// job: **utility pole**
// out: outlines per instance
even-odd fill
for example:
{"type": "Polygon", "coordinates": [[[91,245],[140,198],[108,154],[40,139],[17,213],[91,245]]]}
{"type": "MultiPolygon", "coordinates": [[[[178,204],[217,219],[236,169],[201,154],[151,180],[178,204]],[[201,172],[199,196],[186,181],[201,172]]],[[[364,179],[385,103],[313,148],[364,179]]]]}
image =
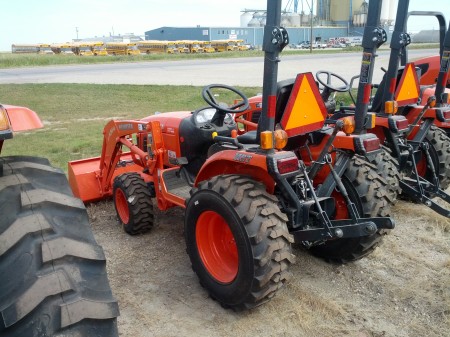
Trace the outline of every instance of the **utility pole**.
{"type": "Polygon", "coordinates": [[[310,26],[310,53],[312,53],[313,45],[313,40],[312,42],[313,36],[313,16],[314,0],[311,0],[310,14],[311,18],[310,16],[311,21],[310,26]]]}
{"type": "Polygon", "coordinates": [[[78,27],[75,27],[76,33],[76,39],[78,42],[79,37],[78,34],[79,30],[78,32],[78,27]]]}

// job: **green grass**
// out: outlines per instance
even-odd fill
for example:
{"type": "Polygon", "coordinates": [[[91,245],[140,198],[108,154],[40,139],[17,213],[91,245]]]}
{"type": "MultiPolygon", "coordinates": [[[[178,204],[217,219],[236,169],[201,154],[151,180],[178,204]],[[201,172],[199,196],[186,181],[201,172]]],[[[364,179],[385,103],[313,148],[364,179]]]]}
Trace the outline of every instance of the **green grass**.
{"type": "MultiPolygon", "coordinates": [[[[22,84],[20,85],[0,85],[1,96],[0,101],[5,104],[25,106],[37,112],[46,126],[42,129],[26,132],[16,133],[13,139],[5,141],[1,155],[29,155],[49,158],[53,165],[67,171],[67,161],[85,158],[101,155],[102,134],[105,124],[112,119],[138,119],[151,115],[156,111],[160,112],[194,110],[206,105],[201,96],[201,87],[187,86],[123,85],[60,84],[22,84]]],[[[261,88],[239,88],[249,97],[261,92],[261,88]]]]}

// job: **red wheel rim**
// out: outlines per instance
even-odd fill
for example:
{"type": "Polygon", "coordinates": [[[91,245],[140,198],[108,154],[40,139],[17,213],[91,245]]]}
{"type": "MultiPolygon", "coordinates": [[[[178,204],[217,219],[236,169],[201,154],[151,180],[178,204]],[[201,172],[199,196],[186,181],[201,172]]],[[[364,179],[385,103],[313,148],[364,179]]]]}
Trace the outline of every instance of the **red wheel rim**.
{"type": "Polygon", "coordinates": [[[343,219],[347,219],[349,218],[349,214],[347,204],[345,199],[342,194],[336,191],[333,191],[331,197],[335,198],[335,214],[334,219],[337,220],[343,219]]]}
{"type": "Polygon", "coordinates": [[[128,205],[126,197],[123,191],[119,188],[117,188],[115,194],[115,206],[121,221],[125,224],[129,222],[129,217],[130,219],[128,205]]]}
{"type": "Polygon", "coordinates": [[[228,224],[221,215],[213,211],[204,211],[197,220],[196,231],[196,240],[198,252],[203,263],[209,274],[219,282],[224,283],[229,283],[234,280],[238,272],[239,257],[235,239],[228,224]]]}
{"type": "Polygon", "coordinates": [[[425,153],[422,152],[421,154],[421,158],[416,164],[417,171],[419,176],[424,177],[425,177],[427,169],[427,162],[425,153]]]}

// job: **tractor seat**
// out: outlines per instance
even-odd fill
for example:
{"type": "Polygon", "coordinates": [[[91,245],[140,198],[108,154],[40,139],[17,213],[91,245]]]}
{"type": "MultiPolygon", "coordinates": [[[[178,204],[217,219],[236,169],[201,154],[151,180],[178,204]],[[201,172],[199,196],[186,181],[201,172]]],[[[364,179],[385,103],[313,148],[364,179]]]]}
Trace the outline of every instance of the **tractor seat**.
{"type": "MultiPolygon", "coordinates": [[[[289,80],[284,80],[277,83],[277,98],[276,102],[275,123],[276,124],[280,123],[281,120],[295,82],[295,79],[287,79],[289,80]]],[[[238,136],[237,139],[241,144],[258,144],[257,133],[260,129],[260,125],[261,116],[258,121],[258,129],[256,130],[249,131],[244,134],[238,136]]]]}
{"type": "Polygon", "coordinates": [[[249,131],[244,134],[237,136],[237,139],[239,143],[244,144],[256,144],[257,142],[257,131],[255,130],[251,130],[253,131],[249,131]]]}

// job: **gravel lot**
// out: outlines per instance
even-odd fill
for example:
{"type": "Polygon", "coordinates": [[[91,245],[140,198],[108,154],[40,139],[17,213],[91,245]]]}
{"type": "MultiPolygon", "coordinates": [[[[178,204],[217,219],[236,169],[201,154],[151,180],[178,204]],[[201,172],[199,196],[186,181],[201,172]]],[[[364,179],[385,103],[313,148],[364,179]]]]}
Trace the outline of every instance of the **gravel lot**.
{"type": "Polygon", "coordinates": [[[238,313],[224,309],[207,295],[190,267],[190,262],[185,250],[183,231],[183,209],[172,209],[164,213],[157,212],[156,225],[149,234],[131,237],[119,227],[112,201],[104,201],[88,206],[94,232],[107,257],[110,283],[121,309],[121,315],[118,320],[119,330],[122,337],[165,336],[288,336],[423,337],[441,337],[450,335],[450,221],[438,215],[421,205],[399,201],[393,212],[397,226],[371,256],[348,265],[332,265],[314,257],[300,247],[295,247],[294,252],[297,256],[297,261],[292,270],[294,276],[289,285],[280,291],[274,299],[262,306],[248,312],[238,313]]]}

